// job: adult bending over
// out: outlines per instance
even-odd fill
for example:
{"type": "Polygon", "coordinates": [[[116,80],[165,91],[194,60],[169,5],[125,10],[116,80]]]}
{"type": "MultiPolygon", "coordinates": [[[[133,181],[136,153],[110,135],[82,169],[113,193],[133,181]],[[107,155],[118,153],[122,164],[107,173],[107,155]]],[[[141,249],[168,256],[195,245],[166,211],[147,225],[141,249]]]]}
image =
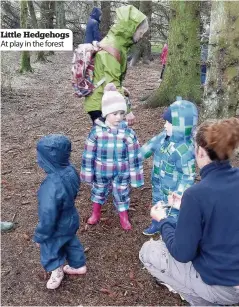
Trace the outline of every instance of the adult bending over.
{"type": "Polygon", "coordinates": [[[160,222],[160,230],[163,242],[150,240],[144,244],[140,252],[140,259],[149,272],[160,282],[170,286],[179,293],[192,305],[199,305],[204,306],[217,304],[226,305],[231,305],[239,302],[239,168],[232,167],[229,161],[234,151],[239,145],[239,120],[235,118],[225,120],[205,122],[199,126],[196,135],[195,146],[197,164],[200,169],[201,182],[187,189],[183,194],[177,227],[174,218],[165,216],[164,210],[159,206],[154,206],[151,211],[152,218],[160,222]]]}
{"type": "MultiPolygon", "coordinates": [[[[85,98],[84,105],[85,110],[90,116],[93,122],[102,115],[101,110],[101,103],[105,85],[112,82],[122,94],[129,94],[122,86],[122,82],[127,69],[127,53],[130,47],[140,39],[148,31],[148,24],[146,16],[133,6],[129,5],[130,6],[123,6],[117,9],[116,8],[117,19],[114,25],[112,26],[107,35],[99,44],[103,46],[112,47],[112,52],[116,53],[116,57],[104,50],[98,51],[95,57],[94,76],[94,85],[103,80],[105,81],[98,87],[93,92],[90,96],[85,98]],[[119,52],[120,59],[116,59],[119,52]]],[[[130,126],[133,124],[135,118],[128,105],[128,114],[125,116],[130,126]]]]}

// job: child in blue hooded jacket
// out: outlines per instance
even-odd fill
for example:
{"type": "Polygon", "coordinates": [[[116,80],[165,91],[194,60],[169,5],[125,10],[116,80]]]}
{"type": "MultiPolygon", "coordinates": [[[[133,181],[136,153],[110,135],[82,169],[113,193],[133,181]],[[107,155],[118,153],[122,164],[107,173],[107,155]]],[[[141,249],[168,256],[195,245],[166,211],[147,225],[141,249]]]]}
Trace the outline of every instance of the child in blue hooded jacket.
{"type": "MultiPolygon", "coordinates": [[[[192,133],[197,124],[198,114],[196,106],[191,102],[184,100],[180,97],[177,97],[177,101],[170,105],[164,113],[163,117],[166,122],[164,131],[158,135],[154,137],[141,148],[141,154],[145,159],[154,154],[153,168],[151,177],[152,183],[152,201],[153,205],[161,202],[162,206],[173,206],[166,212],[177,219],[179,212],[179,208],[178,204],[173,205],[172,200],[172,194],[179,203],[180,199],[184,191],[194,183],[196,173],[194,149],[192,137],[192,133]]],[[[159,223],[153,220],[152,221],[151,225],[143,231],[143,234],[148,235],[153,235],[159,232],[159,223]]]]}
{"type": "Polygon", "coordinates": [[[79,225],[79,215],[75,206],[75,199],[79,190],[80,184],[80,179],[74,166],[69,162],[71,150],[71,142],[65,135],[55,135],[49,135],[41,138],[37,145],[37,159],[39,165],[47,174],[38,191],[38,210],[39,222],[35,231],[33,240],[40,245],[40,250],[41,264],[47,272],[52,271],[51,276],[47,283],[47,289],[56,289],[60,285],[65,273],[68,274],[85,274],[86,272],[84,249],[76,235],[79,225]],[[66,259],[69,265],[63,266],[66,259]]]}

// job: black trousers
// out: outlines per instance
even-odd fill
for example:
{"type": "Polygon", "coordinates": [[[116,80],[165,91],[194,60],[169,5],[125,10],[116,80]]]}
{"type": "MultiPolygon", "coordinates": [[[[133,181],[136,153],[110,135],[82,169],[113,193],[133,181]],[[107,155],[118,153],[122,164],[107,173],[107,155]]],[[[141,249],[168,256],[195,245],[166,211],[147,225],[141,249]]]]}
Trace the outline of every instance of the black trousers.
{"type": "Polygon", "coordinates": [[[94,124],[94,121],[98,118],[102,117],[102,112],[99,110],[95,110],[97,111],[92,111],[88,112],[89,115],[91,119],[93,124],[94,124]]]}
{"type": "Polygon", "coordinates": [[[161,75],[160,74],[160,79],[163,79],[163,76],[165,68],[165,63],[162,68],[161,75]]]}

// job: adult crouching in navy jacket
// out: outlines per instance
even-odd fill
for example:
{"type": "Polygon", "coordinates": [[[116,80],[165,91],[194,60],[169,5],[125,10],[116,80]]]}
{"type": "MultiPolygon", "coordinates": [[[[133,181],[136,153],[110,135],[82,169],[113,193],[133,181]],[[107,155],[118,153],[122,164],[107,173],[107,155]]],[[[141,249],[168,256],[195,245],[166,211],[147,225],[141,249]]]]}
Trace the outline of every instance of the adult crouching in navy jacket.
{"type": "Polygon", "coordinates": [[[100,32],[99,27],[100,22],[102,13],[101,9],[94,7],[91,13],[87,23],[85,35],[85,39],[84,43],[91,43],[94,41],[99,41],[101,40],[101,36],[100,32]]]}
{"type": "Polygon", "coordinates": [[[182,196],[181,207],[177,224],[173,217],[166,217],[165,211],[156,205],[151,210],[151,216],[161,224],[160,230],[163,241],[150,241],[145,243],[140,252],[140,259],[149,272],[161,283],[172,288],[179,293],[192,305],[208,306],[215,305],[231,305],[239,303],[239,168],[232,167],[229,161],[234,151],[239,145],[239,119],[233,118],[220,121],[204,122],[198,129],[196,134],[195,151],[197,164],[200,169],[201,181],[186,190],[182,196]]]}

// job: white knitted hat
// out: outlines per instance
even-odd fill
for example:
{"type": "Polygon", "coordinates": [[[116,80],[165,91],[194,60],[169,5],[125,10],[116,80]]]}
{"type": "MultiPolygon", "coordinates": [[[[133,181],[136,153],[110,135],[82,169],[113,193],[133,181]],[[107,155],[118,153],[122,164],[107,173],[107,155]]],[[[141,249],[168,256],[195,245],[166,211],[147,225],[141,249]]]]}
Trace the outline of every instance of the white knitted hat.
{"type": "Polygon", "coordinates": [[[125,111],[126,114],[127,110],[127,107],[125,99],[117,90],[114,84],[112,83],[110,83],[106,85],[104,89],[104,94],[102,98],[102,116],[105,117],[109,114],[112,113],[119,111],[125,111]]]}

